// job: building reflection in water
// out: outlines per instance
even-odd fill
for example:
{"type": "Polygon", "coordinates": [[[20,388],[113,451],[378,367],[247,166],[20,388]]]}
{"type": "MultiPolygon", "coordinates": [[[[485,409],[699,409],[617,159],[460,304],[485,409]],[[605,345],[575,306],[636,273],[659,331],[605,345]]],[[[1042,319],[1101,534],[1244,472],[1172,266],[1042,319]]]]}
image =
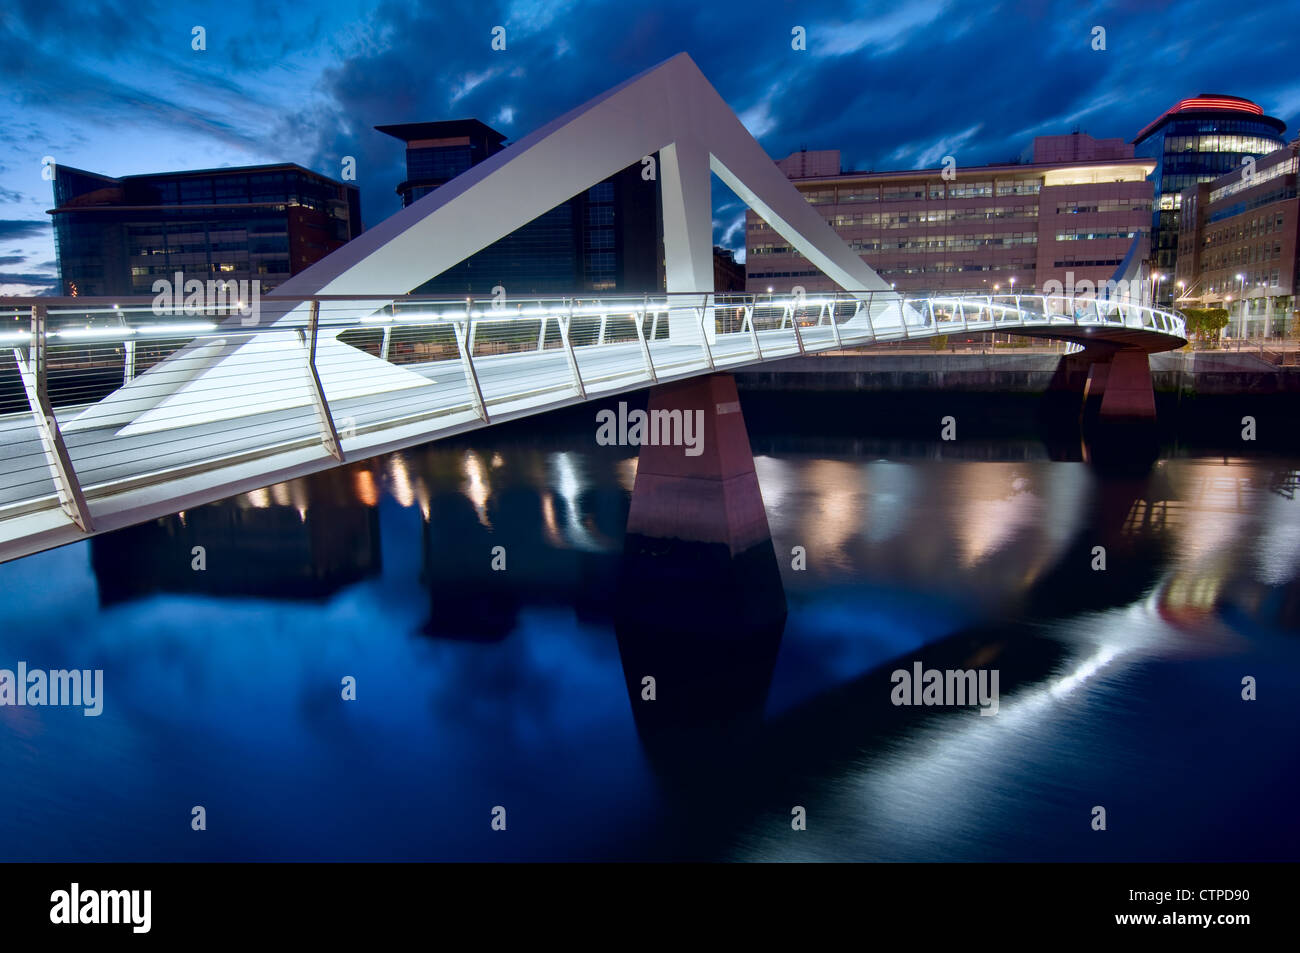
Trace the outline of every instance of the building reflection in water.
{"type": "Polygon", "coordinates": [[[102,606],[118,603],[160,592],[287,599],[318,599],[328,597],[346,586],[381,573],[381,555],[377,506],[380,494],[373,471],[366,465],[356,465],[277,485],[92,538],[91,557],[102,606]]]}
{"type": "Polygon", "coordinates": [[[422,520],[422,562],[420,577],[432,600],[425,633],[440,637],[489,641],[503,639],[517,628],[520,611],[529,606],[572,606],[580,618],[607,620],[611,612],[617,568],[617,548],[628,506],[614,473],[621,462],[587,460],[569,452],[521,448],[505,456],[497,452],[488,460],[473,450],[435,446],[413,452],[406,468],[427,475],[427,481],[449,489],[419,498],[422,520]]]}

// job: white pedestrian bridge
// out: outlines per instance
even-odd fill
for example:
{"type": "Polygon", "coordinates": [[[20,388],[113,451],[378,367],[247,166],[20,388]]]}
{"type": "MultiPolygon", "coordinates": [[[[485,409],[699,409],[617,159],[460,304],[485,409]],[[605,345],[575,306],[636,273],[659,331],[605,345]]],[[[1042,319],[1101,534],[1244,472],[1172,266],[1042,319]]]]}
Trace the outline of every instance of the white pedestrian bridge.
{"type": "Polygon", "coordinates": [[[150,299],[110,302],[52,298],[0,301],[0,339],[7,365],[0,394],[0,558],[7,559],[337,465],[500,422],[679,379],[882,342],[993,332],[1161,352],[1185,344],[1185,324],[1179,315],[1136,305],[1023,295],[901,297],[891,293],[843,292],[805,295],[691,294],[477,301],[409,297],[335,300],[319,297],[301,299],[272,325],[245,328],[238,313],[155,313],[150,299]]]}

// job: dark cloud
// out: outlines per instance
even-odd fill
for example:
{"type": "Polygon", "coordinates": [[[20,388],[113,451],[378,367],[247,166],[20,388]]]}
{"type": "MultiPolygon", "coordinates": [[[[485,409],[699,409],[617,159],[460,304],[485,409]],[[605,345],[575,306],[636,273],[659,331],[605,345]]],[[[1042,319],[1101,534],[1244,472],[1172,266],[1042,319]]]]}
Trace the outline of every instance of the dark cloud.
{"type": "Polygon", "coordinates": [[[28,220],[0,219],[0,241],[40,236],[45,237],[52,233],[52,227],[50,222],[46,220],[28,220]]]}
{"type": "MultiPolygon", "coordinates": [[[[491,52],[489,28],[497,22],[471,3],[430,9],[384,2],[370,15],[370,27],[387,40],[341,60],[321,78],[326,101],[284,119],[279,136],[313,143],[313,165],[336,176],[341,155],[356,155],[366,220],[371,223],[398,210],[394,187],[403,175],[401,144],[371,130],[376,123],[477,116],[515,139],[638,72],[685,49],[776,159],[801,148],[839,148],[846,167],[882,169],[937,165],[942,154],[955,154],[961,166],[1005,161],[1026,152],[1034,135],[1082,130],[1127,139],[1179,98],[1208,90],[1248,95],[1269,108],[1294,85],[1294,32],[1265,26],[1287,20],[1286,5],[1267,3],[1225,21],[1219,7],[1197,1],[1180,6],[1175,30],[1168,11],[1102,5],[1086,13],[1071,4],[860,4],[850,13],[839,3],[747,2],[743,15],[732,5],[666,1],[653,4],[561,4],[550,18],[507,20],[507,52],[491,52]],[[807,28],[808,50],[792,51],[789,32],[795,24],[807,28]],[[1107,50],[1092,50],[1092,26],[1107,29],[1107,50]],[[499,118],[508,106],[514,121],[499,118]]],[[[716,238],[729,231],[733,246],[744,242],[725,194],[715,201],[716,238]]]]}
{"type": "MultiPolygon", "coordinates": [[[[516,139],[640,71],[685,50],[776,159],[800,148],[840,150],[845,167],[879,170],[934,165],[948,153],[962,166],[1005,161],[1026,151],[1035,135],[1082,131],[1128,139],[1178,99],[1206,91],[1249,96],[1294,127],[1300,106],[1293,4],[1271,0],[1229,10],[1208,0],[1153,4],[1006,1],[975,5],[954,1],[752,0],[742,4],[671,0],[649,3],[521,0],[499,7],[461,0],[437,4],[384,0],[362,13],[328,4],[310,10],[273,3],[250,7],[242,0],[190,14],[153,0],[107,0],[90,14],[70,0],[52,0],[0,10],[0,51],[12,104],[57,110],[73,130],[95,124],[167,130],[169,142],[189,142],[199,168],[211,142],[310,166],[337,179],[343,156],[355,156],[365,222],[372,225],[400,208],[394,188],[404,176],[402,145],[372,128],[388,122],[477,117],[516,139]],[[313,92],[290,110],[276,109],[272,76],[299,77],[320,73],[313,92]],[[189,22],[208,27],[208,52],[190,55],[189,22]],[[506,26],[506,52],[491,50],[491,28],[506,26]],[[806,29],[807,50],[791,49],[791,29],[806,29]],[[1094,26],[1106,30],[1106,50],[1092,49],[1094,26]],[[301,59],[308,50],[331,51],[328,61],[301,59]]],[[[715,235],[738,247],[743,241],[733,197],[718,189],[714,202],[715,235]]],[[[18,110],[5,128],[12,140],[39,144],[45,128],[18,110]]],[[[140,164],[145,172],[155,138],[141,137],[140,164]]]]}
{"type": "Polygon", "coordinates": [[[51,293],[58,289],[59,283],[58,277],[45,274],[13,272],[0,271],[0,285],[9,284],[19,284],[35,286],[42,289],[42,293],[51,293]]]}

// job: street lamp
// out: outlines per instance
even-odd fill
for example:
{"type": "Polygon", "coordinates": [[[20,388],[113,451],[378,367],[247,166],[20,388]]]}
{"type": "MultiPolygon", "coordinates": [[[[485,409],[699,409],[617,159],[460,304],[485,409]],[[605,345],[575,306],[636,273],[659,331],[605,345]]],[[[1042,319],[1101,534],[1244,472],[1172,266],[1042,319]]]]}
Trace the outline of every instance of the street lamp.
{"type": "Polygon", "coordinates": [[[1244,286],[1244,275],[1239,273],[1234,276],[1240,283],[1241,312],[1238,333],[1239,338],[1245,335],[1246,329],[1245,297],[1244,286]]]}

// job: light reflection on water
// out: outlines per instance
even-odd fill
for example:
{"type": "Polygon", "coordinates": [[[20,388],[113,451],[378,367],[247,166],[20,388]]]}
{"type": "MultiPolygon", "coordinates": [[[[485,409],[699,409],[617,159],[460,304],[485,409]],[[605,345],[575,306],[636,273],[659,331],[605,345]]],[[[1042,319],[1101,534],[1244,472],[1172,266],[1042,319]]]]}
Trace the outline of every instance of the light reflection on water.
{"type": "MultiPolygon", "coordinates": [[[[973,859],[1295,859],[1298,714],[1300,523],[1295,464],[1271,459],[1163,459],[1145,477],[1101,477],[1084,463],[1008,459],[992,446],[988,462],[785,451],[769,434],[757,462],[788,612],[772,667],[754,659],[762,718],[717,732],[703,727],[688,758],[633,717],[628,633],[615,640],[620,613],[651,617],[657,600],[621,606],[622,539],[636,457],[571,435],[541,441],[516,429],[378,459],[0,567],[0,667],[104,668],[106,712],[95,720],[66,709],[0,707],[0,855],[7,859],[515,858],[973,859]],[[938,668],[995,667],[1002,672],[1000,714],[890,706],[888,672],[917,658],[938,668]],[[193,804],[208,808],[209,832],[189,831],[193,804]],[[1239,700],[1243,675],[1260,678],[1259,701],[1239,700]],[[508,808],[508,834],[489,831],[490,809],[508,808]],[[358,701],[340,701],[341,676],[357,677],[358,701]],[[1090,831],[1092,806],[1107,806],[1108,831],[1090,831]],[[790,808],[808,808],[808,831],[790,830],[790,808]],[[508,571],[490,570],[492,547],[505,546],[508,571]],[[207,571],[190,569],[194,545],[206,547],[207,571]],[[807,550],[807,570],[792,569],[793,547],[807,550]],[[1106,571],[1091,570],[1096,545],[1106,548],[1106,571]]],[[[760,639],[727,643],[742,664],[760,639]]]]}

